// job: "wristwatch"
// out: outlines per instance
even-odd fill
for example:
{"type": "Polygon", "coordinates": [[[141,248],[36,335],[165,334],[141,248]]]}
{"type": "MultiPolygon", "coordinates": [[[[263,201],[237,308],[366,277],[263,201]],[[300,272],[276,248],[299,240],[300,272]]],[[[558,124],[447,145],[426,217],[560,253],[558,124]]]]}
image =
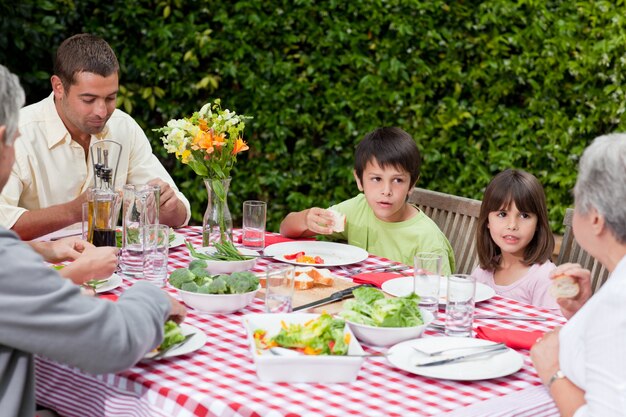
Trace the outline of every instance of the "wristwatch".
{"type": "Polygon", "coordinates": [[[546,385],[549,391],[549,388],[550,390],[552,384],[557,380],[561,379],[566,378],[566,377],[560,369],[556,371],[556,372],[549,380],[546,385]]]}

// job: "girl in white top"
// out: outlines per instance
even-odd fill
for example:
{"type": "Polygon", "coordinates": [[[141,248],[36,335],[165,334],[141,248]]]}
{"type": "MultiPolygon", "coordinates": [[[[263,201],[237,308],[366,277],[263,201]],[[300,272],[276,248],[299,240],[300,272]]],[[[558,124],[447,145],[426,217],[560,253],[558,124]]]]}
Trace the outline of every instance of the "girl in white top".
{"type": "Polygon", "coordinates": [[[539,376],[550,392],[562,416],[590,416],[613,417],[626,416],[626,209],[624,205],[626,198],[626,133],[598,137],[585,151],[580,161],[579,172],[575,189],[575,207],[573,219],[573,229],[575,237],[580,246],[607,268],[610,274],[605,284],[591,297],[590,272],[575,264],[560,265],[553,273],[553,277],[564,274],[576,279],[580,287],[579,293],[572,298],[559,298],[558,301],[568,322],[562,329],[547,333],[532,347],[531,356],[539,376]]]}
{"type": "Polygon", "coordinates": [[[554,239],[549,226],[544,190],[536,177],[524,171],[509,169],[495,176],[485,190],[477,227],[477,249],[480,265],[471,273],[478,281],[493,288],[497,294],[561,313],[556,301],[548,292],[551,282],[549,276],[555,265],[549,260],[554,248],[554,239]]]}

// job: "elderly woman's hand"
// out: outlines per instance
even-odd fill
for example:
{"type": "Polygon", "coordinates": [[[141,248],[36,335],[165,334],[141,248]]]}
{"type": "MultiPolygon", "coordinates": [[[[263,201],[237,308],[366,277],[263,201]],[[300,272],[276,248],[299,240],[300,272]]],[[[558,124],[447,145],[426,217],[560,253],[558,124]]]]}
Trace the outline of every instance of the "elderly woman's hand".
{"type": "Polygon", "coordinates": [[[581,265],[572,263],[567,263],[559,266],[550,273],[550,277],[553,278],[560,275],[566,275],[571,277],[578,283],[580,290],[578,294],[572,298],[558,298],[556,302],[560,305],[563,316],[569,319],[581,308],[592,295],[591,284],[591,275],[590,271],[581,267],[581,265]]]}
{"type": "Polygon", "coordinates": [[[547,384],[551,377],[560,369],[559,360],[559,337],[560,327],[557,327],[552,331],[545,334],[535,342],[530,352],[531,358],[539,376],[543,384],[547,384]]]}

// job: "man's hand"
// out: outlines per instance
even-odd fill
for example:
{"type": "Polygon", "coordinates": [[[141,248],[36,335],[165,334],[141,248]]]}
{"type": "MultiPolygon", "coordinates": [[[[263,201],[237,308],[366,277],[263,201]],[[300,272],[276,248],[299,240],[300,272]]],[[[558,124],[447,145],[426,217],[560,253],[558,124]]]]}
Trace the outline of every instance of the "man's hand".
{"type": "Polygon", "coordinates": [[[183,322],[187,314],[187,308],[179,302],[166,292],[164,292],[170,300],[171,308],[168,320],[172,320],[179,324],[183,322]]]}
{"type": "Polygon", "coordinates": [[[160,223],[174,227],[181,226],[185,221],[187,212],[184,205],[177,197],[172,187],[166,182],[157,178],[149,181],[148,185],[158,186],[160,189],[160,204],[159,215],[160,223]]]}
{"type": "Polygon", "coordinates": [[[28,242],[30,246],[44,258],[47,262],[54,263],[77,260],[83,252],[87,248],[93,248],[94,246],[78,237],[67,237],[56,241],[44,242],[28,242]]]}
{"type": "Polygon", "coordinates": [[[95,279],[102,279],[110,277],[115,271],[117,266],[117,258],[118,248],[110,247],[95,247],[91,245],[84,249],[80,257],[59,271],[60,275],[71,280],[76,284],[81,285],[88,281],[95,279]]]}
{"type": "Polygon", "coordinates": [[[578,283],[580,290],[578,294],[572,298],[558,298],[557,301],[565,318],[570,319],[587,301],[592,296],[591,283],[591,275],[590,271],[583,268],[579,264],[569,263],[560,265],[550,273],[550,277],[553,278],[563,274],[571,277],[578,283]]]}

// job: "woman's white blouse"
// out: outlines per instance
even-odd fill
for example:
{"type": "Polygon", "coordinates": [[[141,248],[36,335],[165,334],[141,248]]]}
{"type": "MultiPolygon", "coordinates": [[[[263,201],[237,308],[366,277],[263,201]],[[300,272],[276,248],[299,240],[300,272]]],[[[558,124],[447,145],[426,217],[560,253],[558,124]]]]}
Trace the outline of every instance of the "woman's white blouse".
{"type": "Polygon", "coordinates": [[[585,391],[586,404],[576,411],[575,417],[590,416],[610,417],[615,416],[626,416],[626,256],[625,256],[598,292],[591,297],[588,301],[568,322],[560,332],[560,346],[559,357],[561,369],[570,381],[585,391]]]}

